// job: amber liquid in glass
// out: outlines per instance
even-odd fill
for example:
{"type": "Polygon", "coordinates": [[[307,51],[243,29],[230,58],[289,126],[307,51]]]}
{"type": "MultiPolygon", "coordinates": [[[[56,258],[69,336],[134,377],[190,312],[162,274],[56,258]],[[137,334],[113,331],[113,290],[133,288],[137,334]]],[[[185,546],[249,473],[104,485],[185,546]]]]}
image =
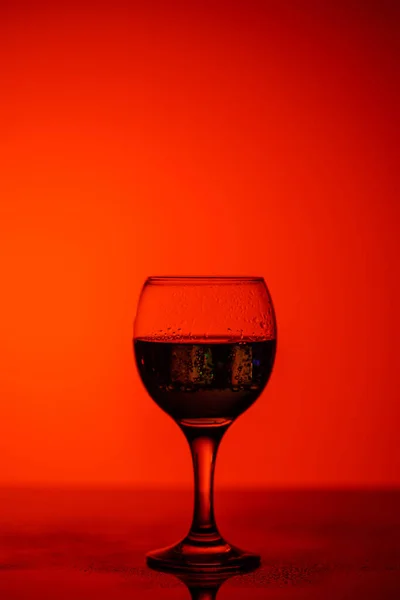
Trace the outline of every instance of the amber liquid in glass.
{"type": "Polygon", "coordinates": [[[149,339],[134,339],[134,345],[136,360],[142,380],[150,395],[159,406],[182,426],[203,427],[227,426],[256,400],[268,382],[273,366],[276,348],[276,340],[249,341],[241,340],[237,342],[214,339],[175,343],[149,339]]]}

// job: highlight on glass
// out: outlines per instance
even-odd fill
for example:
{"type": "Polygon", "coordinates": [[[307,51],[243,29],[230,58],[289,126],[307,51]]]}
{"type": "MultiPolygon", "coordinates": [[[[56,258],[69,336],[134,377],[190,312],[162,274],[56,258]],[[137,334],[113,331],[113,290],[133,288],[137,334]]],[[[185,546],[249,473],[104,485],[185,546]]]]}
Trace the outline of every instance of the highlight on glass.
{"type": "Polygon", "coordinates": [[[217,527],[214,514],[213,491],[215,460],[222,437],[232,423],[257,400],[269,380],[274,362],[276,350],[276,320],[271,298],[264,279],[260,277],[149,277],[143,286],[138,305],[134,329],[134,351],[137,365],[143,384],[151,397],[181,428],[189,444],[193,461],[195,492],[193,519],[189,534],[176,545],[147,553],[147,562],[150,567],[181,572],[214,573],[238,573],[255,568],[261,563],[258,555],[237,548],[223,539],[217,527]]]}

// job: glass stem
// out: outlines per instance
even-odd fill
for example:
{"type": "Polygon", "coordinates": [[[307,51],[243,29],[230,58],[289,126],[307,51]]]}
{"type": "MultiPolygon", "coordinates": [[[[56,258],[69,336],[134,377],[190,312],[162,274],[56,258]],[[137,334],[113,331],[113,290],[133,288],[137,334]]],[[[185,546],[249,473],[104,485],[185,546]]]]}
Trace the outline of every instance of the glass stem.
{"type": "Polygon", "coordinates": [[[226,429],[222,427],[220,428],[213,428],[209,431],[185,431],[190,447],[193,461],[195,490],[194,488],[194,511],[192,524],[189,536],[190,540],[201,542],[206,536],[208,544],[213,538],[220,539],[220,535],[216,526],[214,512],[214,496],[213,492],[214,484],[214,474],[216,457],[219,444],[226,429]]]}

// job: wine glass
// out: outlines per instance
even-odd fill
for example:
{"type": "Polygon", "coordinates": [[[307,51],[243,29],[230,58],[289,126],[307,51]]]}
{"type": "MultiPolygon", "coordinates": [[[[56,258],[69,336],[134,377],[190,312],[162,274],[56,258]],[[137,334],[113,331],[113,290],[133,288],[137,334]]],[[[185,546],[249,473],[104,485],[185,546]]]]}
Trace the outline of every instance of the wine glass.
{"type": "Polygon", "coordinates": [[[222,437],[234,420],[255,402],[265,387],[272,371],[276,349],[276,322],[271,298],[263,277],[148,277],[143,287],[138,305],[134,330],[134,349],[137,365],[143,384],[152,398],[180,427],[188,441],[193,459],[195,494],[193,521],[188,535],[176,545],[147,553],[147,565],[156,569],[180,572],[205,573],[237,573],[256,568],[260,562],[259,556],[231,545],[222,538],[216,526],[213,504],[213,485],[216,454],[222,437]]]}

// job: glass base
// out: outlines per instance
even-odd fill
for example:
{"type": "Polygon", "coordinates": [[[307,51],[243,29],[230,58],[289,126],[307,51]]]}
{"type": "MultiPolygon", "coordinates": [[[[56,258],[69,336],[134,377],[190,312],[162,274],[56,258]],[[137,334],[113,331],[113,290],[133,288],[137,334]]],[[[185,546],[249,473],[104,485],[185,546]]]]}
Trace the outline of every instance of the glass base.
{"type": "Polygon", "coordinates": [[[146,557],[148,566],[156,570],[167,571],[172,571],[176,573],[211,574],[239,574],[254,570],[260,566],[260,559],[258,555],[247,552],[229,544],[220,538],[209,543],[188,537],[175,545],[149,552],[146,557]]]}

